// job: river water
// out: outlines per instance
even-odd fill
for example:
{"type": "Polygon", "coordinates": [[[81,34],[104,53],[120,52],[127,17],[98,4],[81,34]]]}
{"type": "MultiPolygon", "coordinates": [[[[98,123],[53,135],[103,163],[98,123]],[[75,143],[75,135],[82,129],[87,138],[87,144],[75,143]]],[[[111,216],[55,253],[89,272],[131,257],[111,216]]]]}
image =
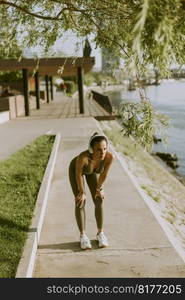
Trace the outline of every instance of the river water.
{"type": "MultiPolygon", "coordinates": [[[[167,81],[162,81],[160,85],[156,86],[156,85],[147,86],[145,89],[147,98],[148,97],[155,108],[155,109],[164,114],[168,115],[171,118],[169,127],[167,131],[168,141],[167,147],[160,143],[154,146],[154,151],[167,152],[176,154],[178,158],[178,164],[179,166],[176,170],[180,175],[185,176],[185,81],[181,80],[165,80],[167,81]]],[[[139,100],[139,94],[138,90],[129,91],[122,89],[124,90],[113,92],[109,92],[108,94],[112,103],[115,108],[118,108],[120,104],[124,101],[132,101],[139,100]]]]}

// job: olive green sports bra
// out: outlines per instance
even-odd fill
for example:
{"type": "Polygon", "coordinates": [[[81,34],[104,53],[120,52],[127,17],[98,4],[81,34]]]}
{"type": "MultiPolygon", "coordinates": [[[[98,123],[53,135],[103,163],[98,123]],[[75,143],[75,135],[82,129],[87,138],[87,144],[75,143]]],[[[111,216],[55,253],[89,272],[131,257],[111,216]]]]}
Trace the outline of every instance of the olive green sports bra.
{"type": "Polygon", "coordinates": [[[84,166],[83,168],[83,172],[81,172],[85,175],[92,174],[94,173],[99,174],[103,173],[104,169],[104,160],[103,160],[99,162],[101,163],[100,164],[98,168],[93,168],[93,167],[89,162],[89,164],[84,166]]]}
{"type": "MultiPolygon", "coordinates": [[[[84,165],[82,173],[84,175],[94,174],[93,173],[99,174],[103,173],[105,166],[105,162],[104,160],[100,161],[100,164],[98,168],[93,168],[92,164],[90,162],[91,156],[89,153],[89,160],[88,158],[89,163],[86,165],[84,165]]],[[[78,156],[77,156],[73,158],[70,164],[71,167],[75,168],[76,164],[76,160],[78,156]]]]}
{"type": "Polygon", "coordinates": [[[83,167],[83,171],[82,174],[86,175],[96,173],[96,174],[100,174],[103,173],[105,165],[105,161],[104,160],[100,161],[99,167],[97,168],[93,168],[93,166],[90,162],[91,158],[92,160],[92,156],[89,152],[88,154],[88,161],[89,163],[83,167]]]}

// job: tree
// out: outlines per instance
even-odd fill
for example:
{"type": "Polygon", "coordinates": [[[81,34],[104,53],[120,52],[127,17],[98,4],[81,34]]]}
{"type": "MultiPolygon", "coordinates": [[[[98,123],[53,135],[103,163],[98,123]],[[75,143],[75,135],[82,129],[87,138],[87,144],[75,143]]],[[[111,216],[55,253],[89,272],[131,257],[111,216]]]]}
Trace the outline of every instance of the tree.
{"type": "MultiPolygon", "coordinates": [[[[0,16],[2,25],[14,29],[14,36],[18,41],[22,48],[33,46],[37,44],[42,45],[46,49],[54,44],[57,38],[62,37],[64,31],[71,29],[75,31],[81,36],[85,36],[93,32],[95,36],[95,41],[98,46],[109,48],[115,53],[126,60],[130,65],[137,65],[140,71],[151,63],[164,73],[169,70],[170,64],[174,63],[183,64],[185,60],[185,13],[185,0],[111,0],[46,0],[42,1],[36,0],[29,1],[19,0],[10,0],[8,1],[0,1],[0,16]]],[[[6,41],[9,35],[7,33],[1,38],[6,41]]]]}
{"type": "Polygon", "coordinates": [[[9,22],[9,19],[6,8],[4,7],[0,7],[0,18],[1,22],[0,33],[1,38],[0,41],[0,58],[14,58],[18,57],[22,54],[22,50],[21,49],[18,45],[17,37],[17,32],[15,27],[13,26],[11,26],[11,22],[9,22]]]}
{"type": "MultiPolygon", "coordinates": [[[[12,28],[12,38],[10,44],[6,44],[7,49],[12,48],[14,42],[18,39],[18,44],[22,49],[39,44],[46,50],[54,44],[56,40],[61,37],[65,31],[70,29],[76,32],[80,36],[86,36],[93,33],[95,37],[94,39],[98,47],[105,47],[119,57],[124,59],[125,63],[129,71],[134,73],[140,84],[140,79],[146,71],[146,69],[152,66],[163,75],[170,75],[170,68],[172,64],[184,65],[185,61],[185,0],[82,0],[34,0],[30,1],[18,0],[10,0],[8,1],[0,1],[0,12],[1,24],[7,28],[12,28]]],[[[4,44],[9,37],[8,31],[5,31],[1,41],[4,44]]],[[[141,97],[141,101],[149,101],[145,98],[141,97]]],[[[146,105],[140,105],[146,108],[147,102],[146,105]]]]}

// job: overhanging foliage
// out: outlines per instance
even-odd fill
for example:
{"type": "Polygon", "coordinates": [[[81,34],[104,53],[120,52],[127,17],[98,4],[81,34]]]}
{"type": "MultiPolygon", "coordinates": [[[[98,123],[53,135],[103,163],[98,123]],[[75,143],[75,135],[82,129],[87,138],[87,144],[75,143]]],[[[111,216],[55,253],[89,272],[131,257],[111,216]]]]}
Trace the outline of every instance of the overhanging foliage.
{"type": "Polygon", "coordinates": [[[128,62],[138,66],[141,72],[143,66],[151,64],[163,72],[169,71],[169,66],[173,63],[183,64],[185,60],[185,0],[111,0],[45,0],[41,1],[35,0],[26,2],[23,0],[11,0],[9,1],[0,1],[0,14],[1,22],[4,32],[1,39],[1,43],[6,43],[6,49],[14,49],[13,44],[18,37],[19,44],[23,48],[39,44],[46,49],[54,44],[57,38],[61,37],[66,30],[70,29],[76,32],[81,36],[85,36],[91,33],[94,33],[97,46],[110,48],[115,53],[121,57],[125,58],[128,62]]]}

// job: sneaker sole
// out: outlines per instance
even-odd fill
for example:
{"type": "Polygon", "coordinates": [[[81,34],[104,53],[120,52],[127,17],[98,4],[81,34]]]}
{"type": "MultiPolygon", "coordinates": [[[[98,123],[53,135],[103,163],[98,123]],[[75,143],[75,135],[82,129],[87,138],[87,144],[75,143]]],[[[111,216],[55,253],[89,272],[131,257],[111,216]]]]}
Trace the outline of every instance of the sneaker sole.
{"type": "Polygon", "coordinates": [[[83,250],[92,250],[92,248],[83,248],[79,247],[83,250]]]}
{"type": "MultiPolygon", "coordinates": [[[[98,245],[100,249],[101,248],[106,248],[110,246],[108,245],[104,245],[100,246],[98,245]]],[[[100,241],[96,240],[98,244],[99,244],[99,242],[100,241]]]]}
{"type": "Polygon", "coordinates": [[[101,245],[103,246],[99,246],[99,248],[107,248],[109,246],[107,245],[101,245]]]}
{"type": "Polygon", "coordinates": [[[92,249],[92,245],[91,247],[82,248],[81,246],[79,247],[83,250],[91,250],[92,249]]]}

